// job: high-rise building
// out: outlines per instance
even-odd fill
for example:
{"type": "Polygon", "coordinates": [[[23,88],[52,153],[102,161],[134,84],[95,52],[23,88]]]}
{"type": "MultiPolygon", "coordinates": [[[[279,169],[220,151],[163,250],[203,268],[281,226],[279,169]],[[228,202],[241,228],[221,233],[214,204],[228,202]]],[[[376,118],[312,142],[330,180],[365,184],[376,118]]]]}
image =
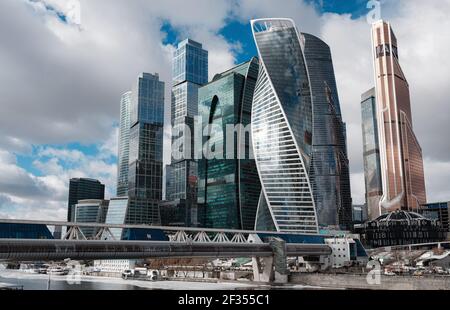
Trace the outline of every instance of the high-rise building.
{"type": "Polygon", "coordinates": [[[103,200],[105,191],[105,185],[97,180],[85,178],[71,178],[69,185],[68,210],[68,214],[67,218],[68,222],[74,221],[75,217],[75,206],[79,200],[92,199],[99,199],[103,200]]]}
{"type": "Polygon", "coordinates": [[[361,102],[362,127],[363,139],[364,174],[365,176],[365,194],[368,213],[368,218],[372,220],[377,218],[380,214],[379,205],[382,194],[382,181],[381,176],[380,153],[378,135],[378,125],[376,111],[376,104],[375,89],[373,88],[362,95],[361,102]]]}
{"type": "Polygon", "coordinates": [[[158,74],[143,73],[138,79],[132,90],[130,113],[129,152],[128,193],[129,203],[126,215],[126,223],[131,224],[144,224],[155,225],[160,224],[159,204],[162,199],[163,169],[163,138],[164,116],[164,82],[160,81],[158,74]]]}
{"type": "Polygon", "coordinates": [[[170,186],[166,188],[166,200],[174,202],[176,201],[181,213],[188,214],[188,218],[187,224],[190,226],[198,226],[197,207],[198,166],[193,154],[194,146],[193,142],[194,126],[194,118],[198,113],[198,89],[208,82],[208,52],[204,50],[201,44],[190,39],[186,39],[178,44],[177,50],[173,54],[173,83],[171,103],[171,122],[172,128],[176,128],[177,132],[172,131],[172,144],[174,145],[177,140],[183,139],[182,149],[183,155],[178,158],[172,158],[171,168],[167,170],[166,178],[170,181],[170,186]],[[190,130],[191,134],[183,132],[186,125],[190,130]]]}
{"type": "Polygon", "coordinates": [[[131,107],[131,102],[132,92],[127,92],[122,95],[120,106],[120,125],[119,130],[118,153],[118,161],[117,184],[117,196],[126,196],[128,192],[128,182],[129,160],[129,139],[130,135],[131,107]]]}
{"type": "Polygon", "coordinates": [[[338,93],[330,48],[326,43],[314,36],[306,33],[302,33],[302,40],[304,40],[304,53],[313,99],[313,115],[312,148],[310,175],[312,188],[316,207],[319,226],[338,226],[344,229],[350,229],[352,221],[352,204],[350,182],[349,164],[346,141],[346,126],[342,119],[338,93]]]}
{"type": "MultiPolygon", "coordinates": [[[[109,202],[108,200],[89,199],[85,200],[79,200],[75,207],[75,222],[80,223],[105,223],[106,216],[108,211],[109,202]]],[[[89,239],[95,237],[98,232],[98,228],[90,227],[82,227],[81,230],[85,237],[89,239]]]]}
{"type": "Polygon", "coordinates": [[[313,136],[312,95],[310,80],[304,54],[304,40],[297,30],[293,21],[289,19],[258,19],[251,22],[254,37],[260,58],[260,69],[254,95],[252,111],[252,132],[253,146],[259,175],[263,190],[259,201],[256,229],[274,229],[278,231],[289,231],[303,233],[315,233],[319,231],[317,214],[309,174],[311,162],[313,136]]]}
{"type": "Polygon", "coordinates": [[[202,128],[210,128],[209,136],[203,137],[203,144],[211,154],[205,154],[199,162],[199,182],[198,199],[199,205],[204,205],[204,227],[253,230],[255,226],[255,220],[258,200],[261,192],[261,188],[254,159],[252,157],[251,151],[252,147],[250,134],[251,112],[254,91],[259,69],[259,62],[256,57],[251,60],[215,76],[210,83],[200,88],[199,93],[199,114],[202,120],[202,128]],[[227,128],[235,129],[233,132],[227,128]],[[226,141],[233,141],[227,144],[226,141]]]}
{"type": "Polygon", "coordinates": [[[375,75],[377,115],[382,185],[382,195],[379,206],[379,214],[399,209],[413,211],[417,211],[421,205],[426,203],[426,196],[422,152],[421,148],[413,130],[409,88],[408,83],[400,65],[399,58],[397,40],[390,24],[383,21],[379,21],[373,24],[372,31],[373,51],[375,75]]]}

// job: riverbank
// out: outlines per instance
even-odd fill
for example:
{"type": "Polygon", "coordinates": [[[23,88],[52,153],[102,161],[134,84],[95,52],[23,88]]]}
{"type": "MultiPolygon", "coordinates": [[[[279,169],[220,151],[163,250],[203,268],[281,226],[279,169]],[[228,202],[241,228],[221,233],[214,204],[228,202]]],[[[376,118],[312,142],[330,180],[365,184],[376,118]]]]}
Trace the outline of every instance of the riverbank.
{"type": "Polygon", "coordinates": [[[354,289],[377,290],[450,290],[450,276],[387,276],[381,275],[378,281],[372,280],[367,282],[367,275],[359,274],[342,274],[294,273],[289,276],[289,280],[291,284],[308,285],[332,288],[354,289]],[[369,282],[377,284],[370,284],[369,282]]]}
{"type": "MultiPolygon", "coordinates": [[[[149,290],[275,290],[320,290],[326,288],[318,286],[297,284],[278,286],[249,282],[225,281],[221,280],[207,281],[196,279],[173,279],[169,281],[154,281],[132,280],[126,280],[119,278],[100,277],[83,275],[79,278],[75,279],[69,276],[50,276],[50,290],[57,290],[142,290],[140,289],[149,290]],[[73,283],[75,280],[80,280],[80,283],[73,283]]],[[[0,270],[0,282],[23,286],[25,290],[47,290],[49,277],[48,275],[36,274],[13,270],[0,270]]]]}

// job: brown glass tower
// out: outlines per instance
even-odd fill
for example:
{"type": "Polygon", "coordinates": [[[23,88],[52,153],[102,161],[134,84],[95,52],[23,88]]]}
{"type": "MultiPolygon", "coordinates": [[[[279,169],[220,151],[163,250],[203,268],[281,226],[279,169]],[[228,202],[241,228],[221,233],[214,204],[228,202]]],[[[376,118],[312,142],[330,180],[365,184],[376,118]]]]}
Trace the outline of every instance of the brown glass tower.
{"type": "Polygon", "coordinates": [[[426,196],[422,152],[418,141],[413,131],[410,100],[409,85],[399,63],[397,40],[388,22],[379,21],[373,24],[372,31],[373,52],[376,90],[376,105],[382,184],[382,195],[379,205],[379,214],[400,209],[414,211],[426,202],[426,196]]]}

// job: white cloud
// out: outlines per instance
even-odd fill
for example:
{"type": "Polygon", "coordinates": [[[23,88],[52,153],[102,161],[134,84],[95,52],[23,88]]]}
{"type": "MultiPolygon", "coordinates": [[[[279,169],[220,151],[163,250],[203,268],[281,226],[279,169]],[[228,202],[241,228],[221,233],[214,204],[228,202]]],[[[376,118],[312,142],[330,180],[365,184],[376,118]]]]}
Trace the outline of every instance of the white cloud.
{"type": "Polygon", "coordinates": [[[67,215],[68,184],[71,177],[86,177],[98,179],[106,185],[106,198],[114,196],[115,190],[117,167],[115,163],[108,162],[116,152],[111,141],[117,138],[117,134],[114,130],[109,139],[97,146],[98,154],[88,155],[78,150],[64,148],[46,147],[39,147],[33,156],[37,159],[33,160],[33,165],[40,173],[35,175],[18,166],[16,156],[8,151],[0,150],[0,197],[0,217],[35,219],[44,219],[65,220],[67,215]]]}

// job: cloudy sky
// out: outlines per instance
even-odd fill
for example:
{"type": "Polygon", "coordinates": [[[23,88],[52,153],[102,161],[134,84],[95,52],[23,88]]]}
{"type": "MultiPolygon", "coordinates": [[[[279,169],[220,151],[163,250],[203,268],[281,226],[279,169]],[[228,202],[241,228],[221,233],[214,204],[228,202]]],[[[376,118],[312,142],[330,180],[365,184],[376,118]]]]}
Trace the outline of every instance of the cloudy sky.
{"type": "MultiPolygon", "coordinates": [[[[210,53],[210,77],[256,54],[249,24],[249,19],[265,17],[292,17],[301,31],[317,35],[329,44],[332,50],[343,116],[347,124],[354,203],[362,203],[364,199],[360,105],[360,94],[373,86],[369,24],[366,16],[370,11],[367,0],[131,0],[79,0],[80,15],[76,14],[77,0],[0,0],[0,217],[65,220],[68,182],[71,177],[87,177],[98,178],[107,185],[107,197],[114,196],[116,174],[117,131],[120,95],[129,89],[140,72],[158,72],[166,84],[168,99],[170,90],[171,56],[176,42],[188,37],[203,43],[210,53]]],[[[399,41],[400,60],[411,87],[414,128],[424,151],[428,201],[450,200],[450,131],[448,93],[450,77],[450,19],[450,0],[385,0],[381,6],[381,17],[391,22],[399,41]]],[[[166,102],[166,116],[171,106],[166,102]]]]}

